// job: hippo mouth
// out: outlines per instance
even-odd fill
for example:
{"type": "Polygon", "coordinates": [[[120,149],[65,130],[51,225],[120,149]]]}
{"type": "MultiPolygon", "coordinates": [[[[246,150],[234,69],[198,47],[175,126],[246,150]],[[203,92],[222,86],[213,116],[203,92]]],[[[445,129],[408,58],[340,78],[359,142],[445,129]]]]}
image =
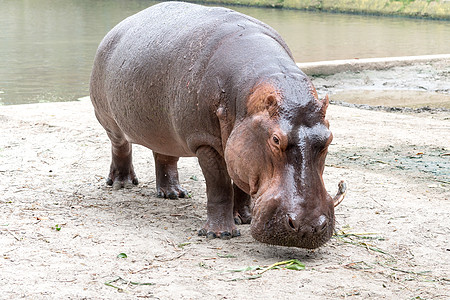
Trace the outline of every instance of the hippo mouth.
{"type": "Polygon", "coordinates": [[[310,249],[314,249],[319,247],[326,243],[331,237],[334,231],[335,220],[334,213],[334,207],[340,204],[346,195],[346,183],[342,180],[338,185],[338,192],[334,197],[328,196],[328,200],[330,205],[330,209],[327,213],[320,216],[312,223],[302,223],[302,221],[296,220],[294,216],[279,209],[277,205],[264,205],[270,201],[265,201],[261,196],[256,199],[253,209],[253,218],[251,224],[251,233],[254,238],[261,242],[273,245],[279,245],[289,247],[296,247],[310,249]]]}

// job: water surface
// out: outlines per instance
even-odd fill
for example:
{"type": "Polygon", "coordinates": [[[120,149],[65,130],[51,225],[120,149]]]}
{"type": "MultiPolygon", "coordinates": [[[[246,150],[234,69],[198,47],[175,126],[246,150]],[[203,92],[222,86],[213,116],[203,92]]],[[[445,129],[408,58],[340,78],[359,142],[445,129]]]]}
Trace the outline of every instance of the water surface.
{"type": "MultiPolygon", "coordinates": [[[[0,104],[13,104],[54,101],[70,101],[88,95],[88,82],[96,49],[103,36],[115,25],[126,17],[156,3],[155,1],[121,0],[100,1],[82,0],[0,0],[0,104]]],[[[285,39],[293,52],[297,62],[305,62],[340,59],[414,55],[450,53],[450,22],[412,19],[309,12],[263,8],[235,7],[234,9],[260,19],[275,28],[285,39]]]]}

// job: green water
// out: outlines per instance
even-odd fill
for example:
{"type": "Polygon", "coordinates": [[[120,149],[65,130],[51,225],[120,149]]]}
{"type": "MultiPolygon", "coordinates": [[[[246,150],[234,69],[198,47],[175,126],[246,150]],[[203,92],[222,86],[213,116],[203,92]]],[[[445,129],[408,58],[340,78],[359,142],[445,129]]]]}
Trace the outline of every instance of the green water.
{"type": "MultiPolygon", "coordinates": [[[[97,47],[102,38],[113,26],[126,17],[156,3],[155,1],[121,0],[100,1],[72,0],[0,0],[0,105],[56,101],[70,101],[88,95],[88,82],[93,59],[97,47]]],[[[233,7],[234,9],[260,19],[275,28],[286,40],[298,62],[306,62],[339,59],[432,54],[450,53],[450,22],[413,19],[337,14],[332,14],[263,8],[233,7]]]]}

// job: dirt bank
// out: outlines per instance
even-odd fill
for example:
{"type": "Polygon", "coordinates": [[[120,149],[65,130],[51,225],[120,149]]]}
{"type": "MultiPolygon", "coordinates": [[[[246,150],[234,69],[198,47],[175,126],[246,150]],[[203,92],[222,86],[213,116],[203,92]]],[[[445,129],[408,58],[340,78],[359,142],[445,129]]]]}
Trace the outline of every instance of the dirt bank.
{"type": "Polygon", "coordinates": [[[374,111],[331,105],[328,114],[334,136],[325,171],[325,183],[330,193],[334,193],[339,179],[346,179],[349,187],[348,196],[336,211],[337,235],[323,247],[314,251],[264,245],[252,239],[248,226],[240,226],[242,236],[229,241],[207,240],[195,234],[205,220],[206,202],[204,178],[195,159],[180,159],[180,179],[193,196],[189,199],[167,200],[156,198],[152,155],[150,151],[136,145],[134,149],[135,168],[142,184],[130,190],[113,191],[104,184],[110,161],[109,141],[94,116],[91,104],[86,99],[79,102],[25,105],[0,107],[0,282],[0,293],[4,299],[131,299],[144,298],[167,299],[324,299],[351,298],[447,299],[449,293],[450,247],[448,239],[450,228],[448,220],[450,189],[449,113],[445,112],[411,114],[374,111]],[[289,259],[298,259],[307,266],[305,270],[274,269],[257,276],[259,271],[227,272],[251,266],[266,266],[289,259]],[[117,256],[124,252],[127,258],[117,256]]]}
{"type": "MultiPolygon", "coordinates": [[[[330,75],[315,75],[311,77],[320,95],[329,94],[331,99],[337,103],[344,105],[351,103],[356,107],[389,111],[396,110],[411,111],[450,110],[450,58],[447,54],[445,59],[431,60],[419,60],[417,56],[412,60],[396,60],[384,59],[365,60],[365,62],[328,62],[337,71],[343,70],[343,72],[334,72],[330,75]],[[395,66],[398,62],[399,66],[395,66]]],[[[310,74],[320,74],[327,63],[298,64],[301,66],[306,65],[305,71],[310,74]]]]}

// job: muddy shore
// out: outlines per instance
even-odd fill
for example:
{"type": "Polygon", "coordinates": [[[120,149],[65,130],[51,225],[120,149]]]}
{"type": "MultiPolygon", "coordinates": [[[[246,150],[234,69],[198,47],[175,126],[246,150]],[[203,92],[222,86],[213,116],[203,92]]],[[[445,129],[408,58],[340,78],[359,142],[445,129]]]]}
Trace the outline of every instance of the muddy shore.
{"type": "Polygon", "coordinates": [[[424,0],[409,1],[405,0],[351,0],[214,0],[210,1],[192,1],[192,2],[242,5],[266,7],[272,7],[289,9],[312,10],[328,12],[350,13],[357,14],[383,15],[392,16],[401,16],[431,19],[437,19],[450,20],[450,2],[445,0],[430,1],[424,0]]]}
{"type": "MultiPolygon", "coordinates": [[[[139,298],[160,299],[365,299],[447,299],[450,292],[450,254],[448,213],[450,209],[450,117],[448,111],[435,110],[416,112],[379,111],[331,104],[327,113],[334,137],[327,160],[324,179],[328,191],[333,194],[340,179],[345,179],[350,187],[347,197],[336,210],[336,235],[324,246],[314,251],[265,245],[253,240],[247,225],[240,226],[242,236],[229,241],[207,240],[195,234],[205,220],[206,199],[204,178],[195,158],[182,158],[179,165],[181,181],[191,194],[190,199],[166,200],[156,197],[153,159],[150,150],[134,145],[134,165],[141,184],[133,189],[114,191],[105,185],[105,176],[109,169],[110,151],[108,138],[94,116],[92,106],[87,98],[77,102],[35,104],[0,107],[0,270],[0,293],[4,299],[135,299],[139,298]],[[256,271],[229,272],[251,266],[266,266],[290,259],[297,259],[306,265],[305,270],[274,269],[261,274],[256,271]]],[[[395,84],[394,90],[416,90],[410,86],[424,86],[420,91],[448,96],[448,66],[423,65],[414,71],[401,68],[313,78],[320,95],[328,93],[334,101],[357,102],[355,97],[347,95],[340,100],[339,95],[352,89],[366,91],[395,84]]]]}
{"type": "MultiPolygon", "coordinates": [[[[405,61],[397,60],[389,61],[377,59],[364,62],[358,62],[335,64],[335,73],[322,75],[320,64],[316,64],[316,67],[306,68],[306,72],[309,73],[320,95],[329,94],[332,100],[337,104],[353,107],[376,110],[409,112],[434,111],[450,111],[450,56],[442,55],[440,59],[429,61],[424,60],[420,61],[415,56],[413,60],[405,61]]],[[[315,64],[303,64],[307,66],[315,64]]]]}

